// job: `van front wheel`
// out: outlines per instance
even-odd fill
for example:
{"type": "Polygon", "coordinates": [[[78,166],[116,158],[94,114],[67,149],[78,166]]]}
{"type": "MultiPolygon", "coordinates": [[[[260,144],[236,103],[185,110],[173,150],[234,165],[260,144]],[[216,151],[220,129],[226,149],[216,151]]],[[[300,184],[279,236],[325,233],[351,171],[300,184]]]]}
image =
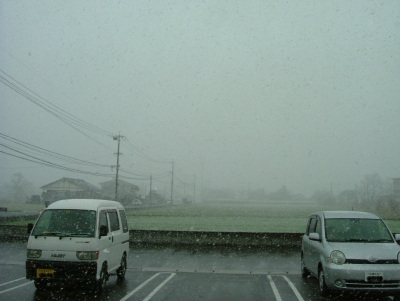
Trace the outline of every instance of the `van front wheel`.
{"type": "Polygon", "coordinates": [[[48,281],[42,280],[36,280],[35,279],[34,284],[36,288],[36,289],[41,290],[46,289],[48,286],[48,281]]]}
{"type": "Polygon", "coordinates": [[[117,270],[117,275],[118,279],[123,279],[125,276],[126,271],[127,267],[127,264],[126,255],[124,254],[121,259],[120,267],[117,270]]]}
{"type": "Polygon", "coordinates": [[[108,264],[104,263],[101,270],[100,275],[100,277],[98,281],[97,287],[99,291],[102,291],[105,287],[106,283],[108,279],[107,265],[108,264]]]}

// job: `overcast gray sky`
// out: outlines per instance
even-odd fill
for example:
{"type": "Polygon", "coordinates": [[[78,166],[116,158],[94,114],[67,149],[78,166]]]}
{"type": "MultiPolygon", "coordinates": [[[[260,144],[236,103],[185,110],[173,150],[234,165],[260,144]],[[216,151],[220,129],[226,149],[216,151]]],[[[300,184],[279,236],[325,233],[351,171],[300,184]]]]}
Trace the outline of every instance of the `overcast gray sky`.
{"type": "MultiPolygon", "coordinates": [[[[171,165],[152,162],[132,151],[134,146],[156,161],[175,161],[175,174],[182,180],[196,174],[197,186],[226,187],[264,188],[268,193],[285,185],[291,190],[309,195],[316,189],[330,189],[332,183],[336,190],[351,188],[365,175],[377,172],[384,178],[400,176],[400,1],[182,1],[24,1],[0,0],[0,75],[7,79],[12,78],[61,109],[97,127],[126,137],[121,146],[121,168],[133,173],[162,174],[171,170],[171,165]]],[[[0,82],[0,133],[72,157],[108,165],[116,164],[117,143],[111,137],[69,126],[0,82]]],[[[95,185],[108,179],[49,168],[0,153],[0,174],[2,183],[7,182],[12,174],[20,172],[38,187],[65,176],[84,179],[95,185]]],[[[68,164],[48,159],[58,164],[91,172],[112,173],[116,170],[68,164]]],[[[166,177],[158,185],[167,186],[171,178],[166,177]]]]}

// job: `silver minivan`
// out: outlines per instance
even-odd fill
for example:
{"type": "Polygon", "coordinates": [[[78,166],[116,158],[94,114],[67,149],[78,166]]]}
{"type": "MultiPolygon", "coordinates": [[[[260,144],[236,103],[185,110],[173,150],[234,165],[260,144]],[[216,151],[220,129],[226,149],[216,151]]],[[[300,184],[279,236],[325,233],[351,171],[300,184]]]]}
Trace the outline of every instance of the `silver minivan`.
{"type": "Polygon", "coordinates": [[[348,211],[324,211],[312,214],[309,218],[305,233],[302,239],[301,260],[301,274],[303,278],[313,275],[318,278],[320,292],[322,296],[328,295],[330,291],[340,290],[345,291],[374,291],[391,295],[398,295],[400,291],[400,245],[396,242],[400,240],[400,235],[396,233],[395,238],[385,223],[381,218],[371,213],[348,211]]]}
{"type": "Polygon", "coordinates": [[[93,286],[98,289],[103,289],[110,275],[115,275],[119,278],[124,278],[126,270],[129,251],[129,231],[124,207],[118,202],[105,200],[87,199],[71,199],[54,202],[42,212],[35,224],[28,227],[29,236],[27,245],[26,278],[34,281],[36,288],[41,289],[56,283],[79,283],[93,286]]]}

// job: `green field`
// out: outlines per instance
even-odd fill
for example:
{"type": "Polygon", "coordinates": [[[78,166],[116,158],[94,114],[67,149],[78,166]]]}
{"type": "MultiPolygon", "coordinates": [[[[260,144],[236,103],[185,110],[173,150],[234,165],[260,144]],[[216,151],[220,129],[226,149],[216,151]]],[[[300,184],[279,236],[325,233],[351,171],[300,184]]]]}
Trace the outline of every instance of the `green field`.
{"type": "MultiPolygon", "coordinates": [[[[282,203],[241,203],[196,204],[192,205],[142,209],[138,210],[128,209],[127,212],[129,225],[131,229],[144,230],[177,230],[245,232],[277,232],[302,233],[305,229],[308,216],[314,212],[324,210],[352,210],[367,211],[371,212],[360,207],[358,208],[334,205],[329,206],[312,203],[280,202],[282,203]]],[[[382,216],[393,232],[400,233],[400,220],[392,218],[389,214],[385,215],[379,212],[372,212],[382,216]]]]}
{"type": "MultiPolygon", "coordinates": [[[[276,203],[215,203],[184,205],[139,209],[135,209],[127,208],[127,213],[129,228],[135,230],[157,230],[194,231],[216,231],[239,232],[277,232],[300,233],[304,232],[308,216],[314,212],[324,210],[352,210],[367,211],[378,214],[386,221],[393,233],[400,233],[400,220],[392,216],[388,213],[376,212],[357,207],[333,205],[329,206],[312,203],[282,202],[276,203]]],[[[8,205],[6,204],[1,206],[7,207],[9,211],[40,211],[45,206],[39,205],[8,205]]],[[[16,225],[27,225],[27,221],[9,223],[16,225]]]]}

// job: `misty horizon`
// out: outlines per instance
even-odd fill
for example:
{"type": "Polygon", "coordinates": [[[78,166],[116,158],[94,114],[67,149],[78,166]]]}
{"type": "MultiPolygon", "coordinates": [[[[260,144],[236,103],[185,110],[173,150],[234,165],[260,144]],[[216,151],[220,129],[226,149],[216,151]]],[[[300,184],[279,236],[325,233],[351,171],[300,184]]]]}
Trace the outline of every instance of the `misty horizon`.
{"type": "MultiPolygon", "coordinates": [[[[3,139],[0,156],[0,185],[7,183],[14,174],[20,172],[38,188],[64,177],[82,179],[95,185],[115,177],[117,144],[112,135],[123,135],[120,147],[120,178],[144,188],[151,174],[156,188],[169,190],[173,161],[175,187],[182,187],[182,183],[196,180],[196,191],[207,188],[235,188],[264,189],[268,194],[286,185],[290,191],[310,196],[317,190],[341,191],[354,188],[366,175],[378,173],[383,180],[400,177],[399,155],[400,101],[400,2],[341,2],[337,3],[306,1],[288,4],[277,1],[261,1],[218,3],[207,1],[190,3],[183,1],[108,3],[94,1],[46,2],[35,1],[17,2],[0,0],[0,74],[4,80],[0,84],[0,133],[52,152],[98,164],[93,166],[63,161],[41,154],[42,159],[76,170],[93,173],[89,174],[52,168],[3,153],[18,154],[3,146],[16,146],[3,139]],[[92,131],[81,124],[70,125],[6,84],[6,80],[41,100],[45,107],[69,114],[101,130],[92,131]]],[[[18,145],[18,150],[31,155],[39,155],[18,145]]]]}

